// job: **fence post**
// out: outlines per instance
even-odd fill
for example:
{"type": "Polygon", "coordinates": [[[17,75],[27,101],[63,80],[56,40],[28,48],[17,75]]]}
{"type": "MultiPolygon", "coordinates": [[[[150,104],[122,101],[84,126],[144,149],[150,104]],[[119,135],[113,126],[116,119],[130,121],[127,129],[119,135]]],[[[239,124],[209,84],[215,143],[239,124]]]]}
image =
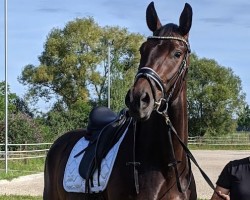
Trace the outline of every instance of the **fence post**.
{"type": "MultiPolygon", "coordinates": [[[[25,141],[25,143],[24,150],[27,151],[27,141],[25,141]]],[[[26,164],[28,163],[28,162],[26,157],[24,160],[25,165],[26,164]]],[[[25,155],[25,157],[29,154],[26,152],[25,155]]]]}

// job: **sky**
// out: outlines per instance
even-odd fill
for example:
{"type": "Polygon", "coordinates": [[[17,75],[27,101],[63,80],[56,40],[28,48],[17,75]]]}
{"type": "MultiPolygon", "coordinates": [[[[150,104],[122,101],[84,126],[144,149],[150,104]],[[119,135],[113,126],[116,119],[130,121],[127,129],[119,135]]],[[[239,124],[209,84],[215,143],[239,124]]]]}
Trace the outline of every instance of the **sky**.
{"type": "MultiPolygon", "coordinates": [[[[8,52],[7,80],[10,87],[10,91],[21,97],[27,92],[27,88],[18,82],[17,78],[20,76],[25,65],[30,64],[39,65],[38,57],[41,55],[46,38],[52,28],[63,28],[67,22],[71,21],[77,18],[92,17],[101,26],[118,26],[127,28],[129,32],[135,32],[148,36],[152,34],[148,29],[145,18],[146,9],[148,5],[152,0],[128,0],[124,1],[118,0],[34,0],[7,0],[8,4],[8,52]]],[[[250,60],[249,56],[250,52],[250,0],[185,0],[154,0],[155,7],[162,24],[170,23],[174,23],[178,24],[180,15],[187,1],[192,7],[193,11],[193,20],[189,38],[192,52],[195,52],[199,58],[207,58],[216,60],[221,65],[225,67],[230,67],[237,76],[241,79],[243,90],[246,94],[247,103],[250,105],[250,60]]],[[[4,0],[2,0],[0,5],[0,81],[5,81],[4,44],[4,0]]],[[[46,111],[51,105],[40,102],[40,106],[46,111]]]]}

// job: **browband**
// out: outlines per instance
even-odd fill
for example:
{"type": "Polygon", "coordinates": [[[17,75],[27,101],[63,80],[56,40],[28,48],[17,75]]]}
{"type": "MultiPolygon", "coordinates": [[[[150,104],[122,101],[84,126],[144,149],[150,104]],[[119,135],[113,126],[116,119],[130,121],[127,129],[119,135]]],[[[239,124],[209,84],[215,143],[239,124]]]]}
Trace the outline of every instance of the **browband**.
{"type": "Polygon", "coordinates": [[[191,51],[191,49],[189,44],[188,41],[181,37],[167,36],[149,36],[148,39],[153,39],[168,40],[178,40],[184,42],[186,44],[188,52],[189,54],[191,51]]]}

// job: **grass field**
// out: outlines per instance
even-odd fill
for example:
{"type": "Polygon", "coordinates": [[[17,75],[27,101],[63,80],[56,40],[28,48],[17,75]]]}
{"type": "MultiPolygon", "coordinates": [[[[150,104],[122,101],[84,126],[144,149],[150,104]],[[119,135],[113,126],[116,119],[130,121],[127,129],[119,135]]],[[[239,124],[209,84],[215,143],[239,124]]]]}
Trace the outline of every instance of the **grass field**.
{"type": "MultiPolygon", "coordinates": [[[[0,200],[42,200],[42,197],[38,197],[26,196],[0,196],[0,200]]],[[[196,199],[199,200],[206,200],[204,199],[196,199]]]]}
{"type": "Polygon", "coordinates": [[[44,163],[45,159],[43,158],[39,158],[37,159],[19,160],[12,160],[8,161],[8,172],[6,175],[4,168],[5,170],[5,165],[4,161],[0,161],[0,170],[0,180],[1,180],[5,179],[10,180],[17,177],[26,175],[33,174],[39,172],[43,172],[44,170],[44,163]]]}
{"type": "Polygon", "coordinates": [[[38,197],[26,196],[21,196],[9,195],[11,196],[3,195],[5,196],[0,196],[0,200],[42,200],[42,197],[38,197]]]}

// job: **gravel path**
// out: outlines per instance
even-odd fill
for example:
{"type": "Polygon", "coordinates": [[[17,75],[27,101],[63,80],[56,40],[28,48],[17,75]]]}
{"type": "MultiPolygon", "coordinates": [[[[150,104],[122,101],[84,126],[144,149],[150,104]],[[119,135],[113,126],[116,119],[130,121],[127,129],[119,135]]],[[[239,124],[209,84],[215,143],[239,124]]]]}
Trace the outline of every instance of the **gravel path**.
{"type": "MultiPolygon", "coordinates": [[[[215,183],[221,171],[227,162],[231,160],[237,159],[245,157],[250,156],[250,151],[227,151],[221,150],[217,151],[213,150],[193,150],[192,152],[195,157],[203,170],[205,171],[212,181],[214,183],[215,183]]],[[[8,194],[21,195],[42,196],[44,180],[43,182],[43,173],[42,173],[32,175],[20,177],[11,181],[1,180],[0,183],[0,194],[5,194],[10,195],[8,194]]],[[[193,171],[195,178],[197,187],[198,197],[203,198],[209,199],[212,195],[212,191],[200,173],[196,166],[193,165],[193,171]]]]}
{"type": "Polygon", "coordinates": [[[42,196],[44,182],[43,179],[43,173],[38,173],[40,174],[36,174],[24,176],[17,178],[14,179],[10,181],[4,180],[0,180],[0,194],[4,194],[9,195],[9,194],[18,195],[25,195],[38,196],[42,196]]]}

